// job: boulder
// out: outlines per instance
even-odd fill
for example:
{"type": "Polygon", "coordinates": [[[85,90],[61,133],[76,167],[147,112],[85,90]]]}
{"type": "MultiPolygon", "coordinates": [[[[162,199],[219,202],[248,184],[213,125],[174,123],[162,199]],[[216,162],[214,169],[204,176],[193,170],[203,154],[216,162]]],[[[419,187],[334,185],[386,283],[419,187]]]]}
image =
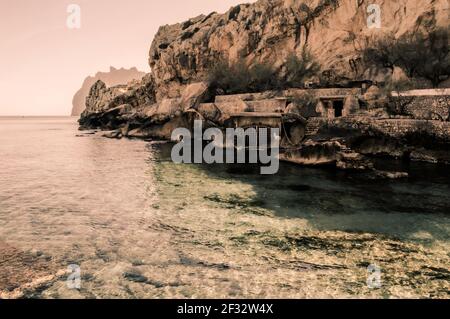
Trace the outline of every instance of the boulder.
{"type": "Polygon", "coordinates": [[[76,92],[73,98],[72,104],[73,106],[71,114],[73,116],[80,116],[86,107],[86,99],[89,93],[91,87],[99,80],[100,80],[108,86],[114,86],[123,84],[128,83],[134,80],[138,81],[141,80],[145,73],[139,71],[135,68],[125,69],[123,68],[117,69],[111,66],[109,72],[99,72],[92,76],[87,77],[84,81],[81,88],[76,92]]]}
{"type": "Polygon", "coordinates": [[[196,83],[193,83],[187,86],[183,91],[180,98],[180,108],[184,111],[191,109],[196,109],[201,102],[207,98],[208,92],[208,84],[205,82],[200,82],[196,83]]]}
{"type": "Polygon", "coordinates": [[[119,139],[123,137],[122,131],[123,130],[120,129],[116,130],[104,133],[103,136],[107,138],[115,139],[119,139]]]}

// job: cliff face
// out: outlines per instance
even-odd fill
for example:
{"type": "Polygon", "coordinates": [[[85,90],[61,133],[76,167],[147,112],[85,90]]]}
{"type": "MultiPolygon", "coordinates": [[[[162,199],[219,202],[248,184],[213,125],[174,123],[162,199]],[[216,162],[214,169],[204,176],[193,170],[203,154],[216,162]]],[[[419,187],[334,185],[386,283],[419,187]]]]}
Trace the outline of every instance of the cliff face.
{"type": "MultiPolygon", "coordinates": [[[[436,124],[437,130],[429,128],[426,120],[414,119],[406,122],[387,113],[385,93],[374,85],[363,94],[362,88],[346,89],[345,93],[336,93],[337,88],[317,90],[277,90],[232,96],[222,96],[205,82],[210,68],[224,62],[252,65],[256,63],[271,64],[282,76],[288,57],[292,54],[299,56],[307,49],[321,66],[321,77],[328,77],[331,83],[338,79],[365,80],[399,76],[399,69],[368,72],[362,63],[361,52],[378,38],[386,36],[398,38],[406,34],[448,27],[448,0],[260,0],[252,4],[239,5],[222,14],[213,13],[206,16],[202,15],[179,24],[161,26],[150,48],[149,62],[153,72],[141,80],[124,85],[110,87],[98,80],[92,87],[86,100],[86,109],[80,118],[81,128],[99,128],[113,130],[107,136],[117,138],[130,137],[170,139],[173,128],[189,126],[193,119],[198,118],[215,127],[229,127],[240,126],[235,114],[245,114],[244,126],[256,123],[272,126],[261,120],[261,115],[280,113],[275,117],[286,127],[281,140],[300,148],[300,154],[292,154],[293,162],[320,162],[326,152],[328,161],[337,162],[339,167],[350,169],[374,169],[359,153],[389,154],[396,157],[424,158],[431,161],[450,163],[450,153],[426,149],[427,145],[447,145],[450,138],[448,126],[443,120],[436,124]],[[369,28],[368,18],[374,14],[369,5],[379,4],[381,21],[381,28],[369,28]],[[312,94],[328,97],[328,101],[311,102],[312,94]],[[313,102],[311,113],[307,115],[301,110],[313,102]],[[392,127],[385,127],[384,118],[394,119],[392,127]],[[346,96],[345,100],[333,102],[336,96],[346,96]],[[405,136],[391,135],[389,131],[400,132],[405,136]],[[348,116],[349,123],[339,120],[348,116]],[[340,140],[339,145],[333,141],[337,136],[340,140]],[[423,143],[416,144],[418,135],[423,143]],[[314,116],[319,116],[319,122],[314,122],[314,116]],[[435,132],[444,132],[441,138],[435,132]],[[320,142],[313,141],[316,136],[320,142]],[[399,145],[403,145],[399,154],[399,145]]],[[[446,100],[442,100],[441,110],[445,108],[446,100]]]]}
{"type": "MultiPolygon", "coordinates": [[[[97,83],[91,90],[87,100],[87,108],[83,114],[80,122],[89,128],[90,118],[95,120],[108,110],[124,105],[134,114],[140,113],[139,117],[151,122],[155,116],[155,110],[165,109],[166,105],[171,105],[181,113],[187,109],[181,102],[183,96],[192,94],[189,84],[204,81],[211,67],[224,60],[229,62],[244,61],[248,66],[258,62],[269,64],[282,73],[288,56],[293,53],[300,55],[304,50],[308,50],[320,64],[322,75],[331,79],[343,78],[364,80],[377,76],[376,72],[371,74],[364,69],[360,55],[361,49],[371,45],[373,40],[388,35],[398,38],[407,33],[448,26],[449,5],[447,0],[262,0],[249,4],[243,4],[232,8],[224,14],[213,13],[196,17],[182,23],[161,26],[152,43],[149,54],[149,63],[153,72],[138,83],[107,88],[105,84],[97,83]],[[381,28],[370,28],[368,20],[374,13],[368,9],[374,4],[380,5],[381,28]]],[[[211,100],[213,93],[206,89],[199,90],[198,97],[190,97],[198,103],[199,96],[207,97],[202,101],[211,100]]],[[[387,72],[379,72],[385,76],[387,72]]]]}
{"type": "Polygon", "coordinates": [[[158,97],[172,97],[178,95],[181,85],[204,77],[207,69],[220,60],[235,61],[242,58],[249,64],[256,62],[270,63],[276,67],[282,68],[287,56],[293,52],[299,53],[307,47],[322,66],[322,71],[331,76],[335,75],[351,78],[361,78],[364,73],[358,53],[371,39],[389,34],[399,37],[405,33],[435,26],[448,27],[449,5],[447,0],[265,0],[260,0],[253,4],[245,4],[234,7],[224,14],[213,13],[207,16],[202,15],[185,22],[161,27],[152,43],[149,55],[149,63],[152,69],[158,89],[158,97]],[[369,28],[367,20],[370,15],[367,8],[371,4],[378,4],[381,9],[381,28],[369,28]]]}
{"type": "Polygon", "coordinates": [[[73,107],[72,109],[71,116],[79,116],[85,110],[86,106],[86,98],[88,95],[91,87],[99,80],[100,80],[106,84],[106,86],[114,86],[127,83],[133,80],[141,80],[145,73],[137,70],[137,68],[125,69],[124,68],[118,69],[111,67],[109,72],[99,72],[94,75],[96,76],[90,76],[85,79],[82,86],[76,93],[73,98],[72,103],[73,107]]]}
{"type": "Polygon", "coordinates": [[[154,80],[150,73],[143,77],[141,81],[132,81],[125,85],[119,85],[111,87],[107,87],[103,81],[99,80],[92,86],[86,99],[86,110],[82,111],[80,123],[85,118],[91,115],[100,115],[113,109],[118,107],[125,106],[131,111],[133,109],[137,110],[140,107],[151,105],[155,102],[154,80]]]}

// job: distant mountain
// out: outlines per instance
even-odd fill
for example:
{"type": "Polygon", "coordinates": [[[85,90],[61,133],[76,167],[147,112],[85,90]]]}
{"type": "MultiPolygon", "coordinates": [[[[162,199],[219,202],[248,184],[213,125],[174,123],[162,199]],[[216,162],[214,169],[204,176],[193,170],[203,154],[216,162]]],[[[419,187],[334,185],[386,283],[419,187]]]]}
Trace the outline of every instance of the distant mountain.
{"type": "Polygon", "coordinates": [[[85,108],[86,98],[92,85],[99,80],[103,81],[107,86],[113,86],[121,84],[126,84],[133,80],[141,80],[146,73],[145,72],[141,72],[134,67],[130,69],[126,69],[122,68],[118,69],[111,67],[109,72],[99,72],[94,76],[90,76],[85,79],[82,86],[76,93],[73,98],[72,104],[73,106],[71,114],[73,116],[79,116],[83,112],[85,108]]]}

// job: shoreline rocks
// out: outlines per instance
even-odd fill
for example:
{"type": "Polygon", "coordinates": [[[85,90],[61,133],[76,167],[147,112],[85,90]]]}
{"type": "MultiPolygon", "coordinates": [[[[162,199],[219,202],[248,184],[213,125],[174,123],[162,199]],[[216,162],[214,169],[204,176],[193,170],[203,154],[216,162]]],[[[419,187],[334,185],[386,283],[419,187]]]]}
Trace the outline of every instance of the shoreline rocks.
{"type": "MultiPolygon", "coordinates": [[[[149,61],[152,71],[139,81],[108,87],[101,80],[93,84],[86,100],[86,109],[80,117],[80,130],[95,128],[107,131],[104,135],[110,138],[133,138],[170,140],[173,129],[180,127],[191,128],[194,119],[204,120],[205,126],[222,128],[238,126],[284,127],[282,146],[283,150],[282,159],[303,165],[332,165],[341,170],[374,172],[378,176],[393,178],[405,177],[404,173],[376,172],[370,158],[378,156],[450,164],[450,127],[448,122],[417,120],[414,116],[391,118],[386,109],[381,106],[385,100],[382,93],[376,86],[328,88],[313,90],[288,89],[228,96],[221,95],[219,89],[210,87],[206,81],[211,67],[222,61],[233,63],[241,61],[248,66],[258,63],[269,63],[282,75],[288,54],[301,54],[307,47],[322,66],[321,76],[334,79],[333,83],[371,82],[370,76],[363,78],[365,73],[353,43],[373,39],[376,35],[366,27],[366,6],[363,0],[357,7],[354,0],[299,1],[273,0],[260,0],[254,3],[236,6],[223,14],[202,15],[181,23],[160,27],[152,43],[149,54],[149,61]],[[318,101],[315,110],[298,104],[302,99],[295,94],[310,96],[318,101]],[[336,108],[335,101],[342,103],[340,113],[336,108]]],[[[380,37],[394,31],[399,36],[411,30],[419,31],[430,26],[441,27],[447,24],[445,0],[427,0],[420,6],[413,6],[411,10],[402,10],[408,0],[381,3],[383,12],[397,12],[400,16],[386,17],[380,37]]],[[[448,95],[437,104],[440,111],[448,99],[448,95]]],[[[374,81],[386,81],[392,74],[378,78],[374,81]]],[[[427,100],[413,107],[419,109],[427,100]]]]}
{"type": "Polygon", "coordinates": [[[72,101],[72,109],[71,116],[80,116],[86,107],[86,98],[88,95],[91,87],[99,80],[103,81],[106,85],[111,86],[119,85],[125,83],[132,81],[140,81],[145,74],[144,72],[140,72],[135,67],[128,69],[121,68],[117,69],[111,66],[109,72],[97,72],[94,76],[90,76],[85,79],[81,87],[75,94],[72,101]]]}

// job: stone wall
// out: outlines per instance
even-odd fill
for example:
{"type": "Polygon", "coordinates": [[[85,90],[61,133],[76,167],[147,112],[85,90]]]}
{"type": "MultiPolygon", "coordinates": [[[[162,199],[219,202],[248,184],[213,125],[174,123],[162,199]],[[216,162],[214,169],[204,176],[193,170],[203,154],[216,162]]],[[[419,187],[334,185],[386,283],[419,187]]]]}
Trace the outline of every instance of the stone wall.
{"type": "Polygon", "coordinates": [[[322,89],[289,89],[284,91],[283,95],[287,97],[297,96],[299,95],[310,94],[315,97],[319,98],[319,97],[342,96],[346,96],[351,95],[356,96],[362,94],[362,88],[324,88],[322,89]]]}
{"type": "Polygon", "coordinates": [[[247,101],[251,101],[278,98],[282,97],[289,98],[293,98],[300,97],[306,95],[310,95],[317,98],[321,97],[340,96],[345,96],[352,95],[356,96],[362,94],[362,90],[359,88],[325,88],[323,89],[289,89],[282,91],[269,91],[258,93],[249,93],[230,95],[223,95],[215,97],[215,102],[224,102],[247,101]]]}
{"type": "Polygon", "coordinates": [[[450,101],[450,88],[445,88],[443,89],[434,89],[414,90],[397,93],[393,93],[394,98],[399,99],[406,103],[411,103],[406,106],[406,113],[413,116],[415,119],[436,120],[445,120],[449,117],[450,101]]]}
{"type": "MultiPolygon", "coordinates": [[[[419,96],[415,97],[411,104],[407,106],[407,113],[412,115],[415,119],[433,119],[440,120],[449,118],[450,100],[450,95],[445,96],[419,96]]],[[[402,97],[402,99],[406,99],[408,97],[402,97]]]]}
{"type": "Polygon", "coordinates": [[[387,120],[376,120],[372,122],[373,126],[383,132],[389,135],[399,137],[403,136],[406,134],[415,132],[420,131],[426,131],[437,136],[446,138],[450,138],[450,122],[434,121],[413,120],[397,119],[393,119],[387,120]]]}
{"type": "Polygon", "coordinates": [[[343,124],[349,127],[357,127],[363,129],[373,128],[385,134],[393,137],[400,138],[409,133],[424,131],[426,132],[445,139],[450,140],[450,122],[418,120],[414,119],[386,119],[364,118],[339,118],[330,122],[339,125],[343,124]]]}

